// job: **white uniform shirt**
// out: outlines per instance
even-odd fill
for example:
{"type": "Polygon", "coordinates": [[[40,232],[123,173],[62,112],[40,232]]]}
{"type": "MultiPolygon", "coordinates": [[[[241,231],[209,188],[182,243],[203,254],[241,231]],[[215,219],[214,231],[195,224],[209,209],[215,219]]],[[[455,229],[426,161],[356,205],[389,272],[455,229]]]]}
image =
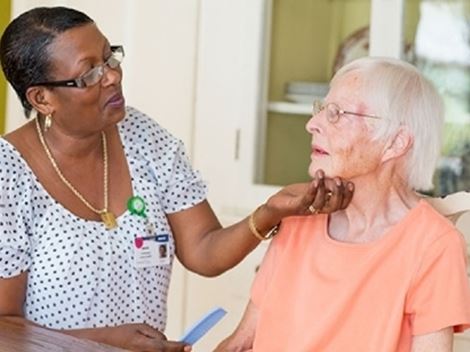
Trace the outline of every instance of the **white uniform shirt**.
{"type": "Polygon", "coordinates": [[[206,186],[188,162],[182,143],[162,128],[153,120],[133,108],[127,108],[126,117],[119,124],[119,130],[130,172],[134,195],[142,197],[146,203],[148,220],[127,211],[117,218],[118,227],[112,230],[106,230],[102,222],[85,220],[74,215],[51,197],[42,186],[17,150],[4,139],[0,140],[0,277],[7,278],[16,276],[23,272],[28,271],[28,281],[24,311],[25,317],[37,323],[51,328],[64,329],[110,326],[127,323],[147,323],[160,330],[164,331],[166,320],[166,303],[175,244],[165,214],[184,210],[206,199],[206,186]],[[154,235],[168,234],[168,264],[137,268],[133,265],[135,237],[149,236],[148,223],[152,224],[154,235]]]}

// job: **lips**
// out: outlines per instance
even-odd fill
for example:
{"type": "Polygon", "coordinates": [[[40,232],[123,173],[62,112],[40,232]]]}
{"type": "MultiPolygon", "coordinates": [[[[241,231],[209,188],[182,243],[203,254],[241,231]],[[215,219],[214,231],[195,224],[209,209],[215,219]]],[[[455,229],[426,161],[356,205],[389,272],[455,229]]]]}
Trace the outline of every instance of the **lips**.
{"type": "Polygon", "coordinates": [[[312,145],[312,153],[315,155],[320,155],[318,156],[325,155],[329,155],[329,153],[325,150],[317,145],[312,145]]]}
{"type": "Polygon", "coordinates": [[[105,105],[107,106],[116,107],[120,107],[124,105],[124,98],[122,94],[121,93],[117,93],[113,95],[107,100],[107,101],[105,105]]]}

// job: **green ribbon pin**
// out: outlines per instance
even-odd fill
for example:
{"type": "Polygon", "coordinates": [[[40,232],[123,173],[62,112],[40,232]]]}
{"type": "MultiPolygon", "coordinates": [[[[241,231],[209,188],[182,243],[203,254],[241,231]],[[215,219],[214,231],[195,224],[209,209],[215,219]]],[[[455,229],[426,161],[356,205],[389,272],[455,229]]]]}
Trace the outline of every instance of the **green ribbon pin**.
{"type": "Polygon", "coordinates": [[[146,217],[145,211],[146,209],[146,204],[143,198],[139,196],[134,196],[129,199],[127,203],[127,207],[131,214],[140,216],[145,217],[146,217]]]}

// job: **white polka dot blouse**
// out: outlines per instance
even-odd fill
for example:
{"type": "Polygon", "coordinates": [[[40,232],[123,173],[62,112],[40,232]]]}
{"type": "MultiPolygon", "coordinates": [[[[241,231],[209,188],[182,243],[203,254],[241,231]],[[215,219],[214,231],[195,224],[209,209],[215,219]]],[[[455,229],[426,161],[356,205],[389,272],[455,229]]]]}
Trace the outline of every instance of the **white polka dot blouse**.
{"type": "Polygon", "coordinates": [[[165,329],[167,296],[175,247],[166,214],[183,210],[201,202],[206,198],[207,189],[199,174],[191,168],[182,143],[150,118],[133,108],[127,108],[126,117],[118,125],[131,176],[133,193],[145,199],[147,219],[131,214],[128,210],[117,219],[119,226],[112,230],[106,230],[102,222],[91,221],[77,217],[52,198],[44,189],[17,150],[4,139],[0,139],[0,278],[10,278],[27,271],[28,280],[24,312],[26,318],[50,328],[65,329],[111,326],[127,323],[147,323],[161,331],[165,329]],[[133,263],[133,257],[135,238],[146,231],[150,221],[157,234],[168,234],[168,263],[145,267],[136,267],[133,263]]]}

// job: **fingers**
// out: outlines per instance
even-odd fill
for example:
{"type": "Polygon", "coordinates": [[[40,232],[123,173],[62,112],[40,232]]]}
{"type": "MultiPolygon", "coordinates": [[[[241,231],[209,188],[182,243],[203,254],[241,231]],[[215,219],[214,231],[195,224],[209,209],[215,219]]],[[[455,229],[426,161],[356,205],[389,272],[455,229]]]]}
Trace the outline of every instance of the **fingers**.
{"type": "Polygon", "coordinates": [[[309,193],[312,198],[311,202],[307,207],[306,213],[310,214],[325,213],[331,213],[339,210],[344,209],[348,206],[352,199],[354,191],[354,184],[351,182],[343,180],[339,177],[331,178],[325,177],[323,170],[318,170],[315,175],[315,177],[310,186],[309,193]]]}
{"type": "Polygon", "coordinates": [[[354,186],[353,184],[338,177],[333,178],[326,177],[323,170],[316,170],[313,180],[309,183],[295,184],[286,186],[277,193],[269,198],[267,204],[272,213],[275,212],[276,216],[280,219],[286,216],[297,215],[308,215],[320,213],[330,213],[344,209],[349,205],[352,199],[354,191],[354,186]]]}
{"type": "Polygon", "coordinates": [[[329,180],[331,184],[327,186],[325,182],[325,186],[327,189],[325,199],[325,206],[321,210],[322,213],[330,213],[340,209],[343,202],[344,196],[344,190],[343,183],[341,179],[336,176],[333,180],[329,180]]]}
{"type": "Polygon", "coordinates": [[[303,196],[303,198],[301,202],[304,207],[305,207],[306,211],[306,213],[311,212],[309,213],[314,213],[315,209],[313,206],[314,201],[317,196],[317,193],[320,185],[320,181],[323,179],[323,174],[322,174],[317,171],[313,179],[310,183],[308,187],[307,191],[303,196]]]}
{"type": "Polygon", "coordinates": [[[138,346],[146,351],[157,352],[189,352],[193,349],[191,346],[181,342],[168,341],[165,335],[159,331],[151,327],[146,324],[139,324],[138,329],[139,333],[141,334],[141,338],[136,341],[136,343],[138,346]]]}
{"type": "Polygon", "coordinates": [[[326,195],[325,182],[324,184],[325,179],[323,175],[324,174],[318,174],[318,171],[317,171],[314,182],[316,181],[316,192],[312,202],[310,206],[309,205],[309,210],[311,213],[315,213],[319,211],[325,206],[326,200],[326,195]]]}
{"type": "Polygon", "coordinates": [[[147,344],[153,348],[152,350],[160,352],[164,351],[167,352],[190,352],[192,349],[192,347],[182,342],[168,341],[166,337],[163,333],[158,330],[153,328],[146,324],[139,324],[138,329],[141,334],[148,338],[147,344]]]}
{"type": "Polygon", "coordinates": [[[315,177],[319,179],[323,179],[325,178],[325,174],[323,170],[322,169],[318,169],[315,174],[315,177]]]}
{"type": "Polygon", "coordinates": [[[344,209],[348,206],[352,199],[354,192],[354,184],[351,182],[346,182],[346,184],[344,188],[344,195],[342,203],[340,207],[340,209],[344,209]]]}
{"type": "Polygon", "coordinates": [[[192,349],[190,345],[187,345],[181,342],[169,341],[165,341],[163,345],[164,347],[163,351],[170,352],[190,352],[192,349]]]}
{"type": "Polygon", "coordinates": [[[164,334],[157,330],[146,324],[138,324],[137,329],[141,334],[147,337],[162,340],[167,340],[166,336],[164,334]]]}

